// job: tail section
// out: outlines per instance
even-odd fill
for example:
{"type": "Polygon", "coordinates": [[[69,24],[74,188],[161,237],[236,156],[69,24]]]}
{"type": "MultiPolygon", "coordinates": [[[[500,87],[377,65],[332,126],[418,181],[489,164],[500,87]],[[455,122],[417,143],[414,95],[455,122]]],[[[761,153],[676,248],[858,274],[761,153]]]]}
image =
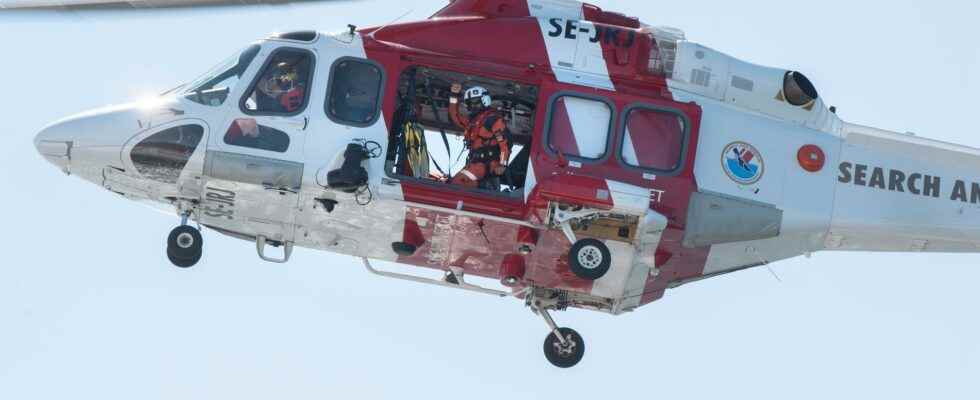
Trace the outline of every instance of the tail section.
{"type": "Polygon", "coordinates": [[[826,247],[830,250],[956,252],[980,252],[980,150],[888,131],[845,123],[843,128],[844,138],[837,178],[834,212],[826,247]]]}

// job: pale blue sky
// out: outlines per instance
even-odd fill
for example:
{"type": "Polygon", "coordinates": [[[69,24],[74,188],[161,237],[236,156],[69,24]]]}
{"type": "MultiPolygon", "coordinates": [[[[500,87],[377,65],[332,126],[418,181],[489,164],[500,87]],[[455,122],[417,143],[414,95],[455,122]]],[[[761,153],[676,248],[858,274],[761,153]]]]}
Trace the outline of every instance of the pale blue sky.
{"type": "MultiPolygon", "coordinates": [[[[356,259],[301,249],[286,266],[261,263],[250,244],[205,231],[206,251],[201,265],[186,271],[171,267],[164,254],[164,237],[177,221],[61,173],[38,157],[31,139],[43,125],[68,114],[157,92],[190,79],[250,41],[274,31],[307,28],[339,30],[349,23],[365,26],[383,24],[412,9],[407,19],[423,18],[445,4],[442,0],[380,0],[206,11],[30,13],[0,14],[0,105],[5,145],[0,147],[0,210],[5,210],[0,267],[0,399],[184,399],[483,398],[846,399],[977,399],[980,395],[979,255],[909,255],[824,253],[772,265],[782,282],[760,268],[671,290],[663,300],[619,318],[580,310],[555,314],[560,323],[582,332],[589,348],[585,360],[573,370],[556,370],[542,358],[543,323],[518,302],[376,278],[365,273],[356,259]]],[[[963,1],[829,1],[794,4],[776,0],[679,2],[597,1],[603,7],[686,30],[690,39],[753,62],[803,70],[847,120],[980,147],[980,128],[976,127],[980,64],[978,7],[963,1]]]]}

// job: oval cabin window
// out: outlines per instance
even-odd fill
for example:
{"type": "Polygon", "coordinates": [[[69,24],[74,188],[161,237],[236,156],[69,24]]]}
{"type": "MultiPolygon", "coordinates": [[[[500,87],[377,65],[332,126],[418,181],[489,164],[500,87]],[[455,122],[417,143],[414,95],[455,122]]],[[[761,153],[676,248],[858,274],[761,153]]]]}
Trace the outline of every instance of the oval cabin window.
{"type": "Polygon", "coordinates": [[[202,140],[204,129],[198,125],[185,125],[168,129],[152,135],[135,146],[131,152],[131,159],[140,174],[149,179],[166,183],[175,184],[187,163],[202,140]]]}

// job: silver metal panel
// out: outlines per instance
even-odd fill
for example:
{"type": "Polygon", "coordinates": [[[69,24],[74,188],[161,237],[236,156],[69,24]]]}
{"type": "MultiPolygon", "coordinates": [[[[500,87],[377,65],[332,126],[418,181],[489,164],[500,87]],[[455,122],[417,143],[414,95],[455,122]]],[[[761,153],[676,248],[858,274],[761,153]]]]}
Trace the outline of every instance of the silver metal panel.
{"type": "Polygon", "coordinates": [[[226,152],[208,151],[205,160],[204,174],[212,178],[235,182],[258,185],[273,189],[284,189],[296,192],[300,191],[304,165],[300,163],[226,152]]]}
{"type": "Polygon", "coordinates": [[[696,192],[692,195],[687,216],[687,226],[682,245],[690,248],[710,246],[715,244],[730,243],[766,239],[776,237],[780,234],[783,216],[783,211],[770,205],[740,199],[718,194],[696,192]]]}

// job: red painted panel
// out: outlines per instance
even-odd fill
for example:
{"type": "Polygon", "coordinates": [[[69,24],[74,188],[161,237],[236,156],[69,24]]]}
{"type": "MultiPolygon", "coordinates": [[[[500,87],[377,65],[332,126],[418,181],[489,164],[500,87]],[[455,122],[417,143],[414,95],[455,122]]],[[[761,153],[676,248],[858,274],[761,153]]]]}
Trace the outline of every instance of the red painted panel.
{"type": "Polygon", "coordinates": [[[450,4],[432,16],[432,18],[444,18],[474,16],[503,18],[504,17],[525,17],[530,15],[526,0],[453,0],[450,4]]]}
{"type": "Polygon", "coordinates": [[[641,24],[638,18],[625,15],[617,12],[605,11],[598,7],[590,4],[584,4],[583,9],[586,20],[598,23],[600,23],[627,28],[631,28],[636,29],[640,28],[641,24]]]}
{"type": "Polygon", "coordinates": [[[539,183],[533,196],[536,200],[560,202],[600,209],[611,209],[614,205],[605,179],[581,175],[569,175],[565,174],[551,176],[539,183]]]}

